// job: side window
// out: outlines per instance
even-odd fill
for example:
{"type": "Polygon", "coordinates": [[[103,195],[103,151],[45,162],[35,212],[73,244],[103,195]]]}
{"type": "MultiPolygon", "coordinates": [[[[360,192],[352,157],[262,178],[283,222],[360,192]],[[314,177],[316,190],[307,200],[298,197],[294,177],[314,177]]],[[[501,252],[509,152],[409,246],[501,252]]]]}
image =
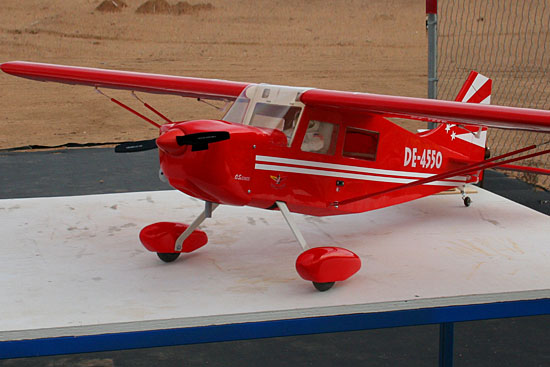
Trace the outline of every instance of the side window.
{"type": "Polygon", "coordinates": [[[379,137],[379,133],[371,131],[354,128],[347,128],[345,136],[343,152],[343,156],[374,161],[376,159],[376,155],[379,137]]]}
{"type": "Polygon", "coordinates": [[[338,125],[326,122],[315,120],[310,120],[302,144],[301,149],[302,151],[334,155],[337,141],[338,129],[338,125]]]}

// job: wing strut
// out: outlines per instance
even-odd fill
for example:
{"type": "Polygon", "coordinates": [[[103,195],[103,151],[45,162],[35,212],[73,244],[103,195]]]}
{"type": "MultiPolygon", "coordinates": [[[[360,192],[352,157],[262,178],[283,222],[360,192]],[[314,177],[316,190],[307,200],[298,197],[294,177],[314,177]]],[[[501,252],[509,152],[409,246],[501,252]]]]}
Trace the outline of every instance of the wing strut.
{"type": "Polygon", "coordinates": [[[331,203],[330,206],[336,206],[350,204],[362,200],[392,192],[432,182],[449,178],[454,176],[467,174],[472,172],[499,166],[500,165],[506,164],[550,153],[550,149],[504,160],[505,161],[495,162],[495,161],[528,151],[540,147],[549,143],[549,142],[537,145],[533,145],[511,152],[463,167],[426,178],[414,181],[407,184],[399,185],[388,189],[373,193],[368,194],[338,202],[331,203]]]}
{"type": "Polygon", "coordinates": [[[229,106],[231,101],[229,100],[222,100],[225,102],[224,106],[217,106],[214,104],[206,101],[206,99],[202,98],[197,98],[197,102],[201,102],[215,109],[224,113],[228,110],[228,106],[229,106]]]}
{"type": "Polygon", "coordinates": [[[173,121],[172,121],[160,112],[141,99],[136,95],[134,91],[132,91],[131,94],[147,108],[157,115],[163,119],[168,123],[173,123],[173,121]]]}
{"type": "Polygon", "coordinates": [[[118,105],[132,113],[158,128],[160,128],[161,125],[160,125],[154,121],[145,116],[128,106],[114,98],[111,97],[107,95],[103,92],[97,87],[94,89],[100,94],[108,98],[113,102],[118,105]]]}

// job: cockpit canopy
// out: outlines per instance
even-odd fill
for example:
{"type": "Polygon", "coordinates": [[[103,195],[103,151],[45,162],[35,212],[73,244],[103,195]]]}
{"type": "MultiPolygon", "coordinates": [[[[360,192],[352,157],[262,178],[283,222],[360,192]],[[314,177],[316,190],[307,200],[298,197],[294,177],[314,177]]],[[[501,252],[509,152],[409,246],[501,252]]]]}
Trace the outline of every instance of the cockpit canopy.
{"type": "Polygon", "coordinates": [[[300,94],[307,90],[307,88],[291,87],[263,84],[255,84],[247,87],[236,100],[223,119],[225,121],[253,126],[271,131],[279,131],[284,133],[287,139],[288,147],[291,143],[300,117],[304,106],[299,100],[300,94]]]}

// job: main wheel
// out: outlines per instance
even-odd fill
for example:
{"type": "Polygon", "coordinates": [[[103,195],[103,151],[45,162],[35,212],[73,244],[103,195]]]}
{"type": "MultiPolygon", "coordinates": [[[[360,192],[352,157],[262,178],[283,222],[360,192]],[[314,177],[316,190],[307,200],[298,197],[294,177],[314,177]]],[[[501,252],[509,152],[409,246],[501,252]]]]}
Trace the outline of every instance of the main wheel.
{"type": "Polygon", "coordinates": [[[469,207],[470,206],[472,201],[471,201],[470,197],[466,196],[463,200],[464,201],[464,205],[467,207],[469,207]]]}
{"type": "Polygon", "coordinates": [[[157,253],[157,256],[163,261],[167,263],[175,261],[178,257],[179,257],[180,253],[157,253]]]}
{"type": "Polygon", "coordinates": [[[318,291],[323,292],[328,290],[334,286],[335,282],[328,282],[324,283],[312,282],[314,286],[318,291]]]}

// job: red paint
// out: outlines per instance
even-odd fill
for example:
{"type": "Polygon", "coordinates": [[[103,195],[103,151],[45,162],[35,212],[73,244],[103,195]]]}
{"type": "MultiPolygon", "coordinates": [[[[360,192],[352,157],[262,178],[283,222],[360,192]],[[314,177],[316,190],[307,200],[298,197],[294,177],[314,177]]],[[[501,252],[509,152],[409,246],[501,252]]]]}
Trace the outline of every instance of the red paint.
{"type": "MultiPolygon", "coordinates": [[[[140,232],[139,237],[144,247],[150,251],[161,253],[174,253],[175,242],[180,235],[188,228],[188,225],[179,223],[169,222],[158,222],[144,227],[140,232]]],[[[205,245],[208,241],[206,233],[200,230],[196,230],[184,241],[181,252],[188,253],[192,252],[205,245]]]]}
{"type": "Polygon", "coordinates": [[[437,14],[437,0],[426,0],[426,14],[437,14]]]}
{"type": "Polygon", "coordinates": [[[343,281],[355,274],[361,268],[361,261],[359,257],[349,250],[337,247],[316,247],[308,250],[302,253],[296,260],[296,269],[299,275],[305,280],[321,283],[326,283],[330,282],[343,281]]]}

